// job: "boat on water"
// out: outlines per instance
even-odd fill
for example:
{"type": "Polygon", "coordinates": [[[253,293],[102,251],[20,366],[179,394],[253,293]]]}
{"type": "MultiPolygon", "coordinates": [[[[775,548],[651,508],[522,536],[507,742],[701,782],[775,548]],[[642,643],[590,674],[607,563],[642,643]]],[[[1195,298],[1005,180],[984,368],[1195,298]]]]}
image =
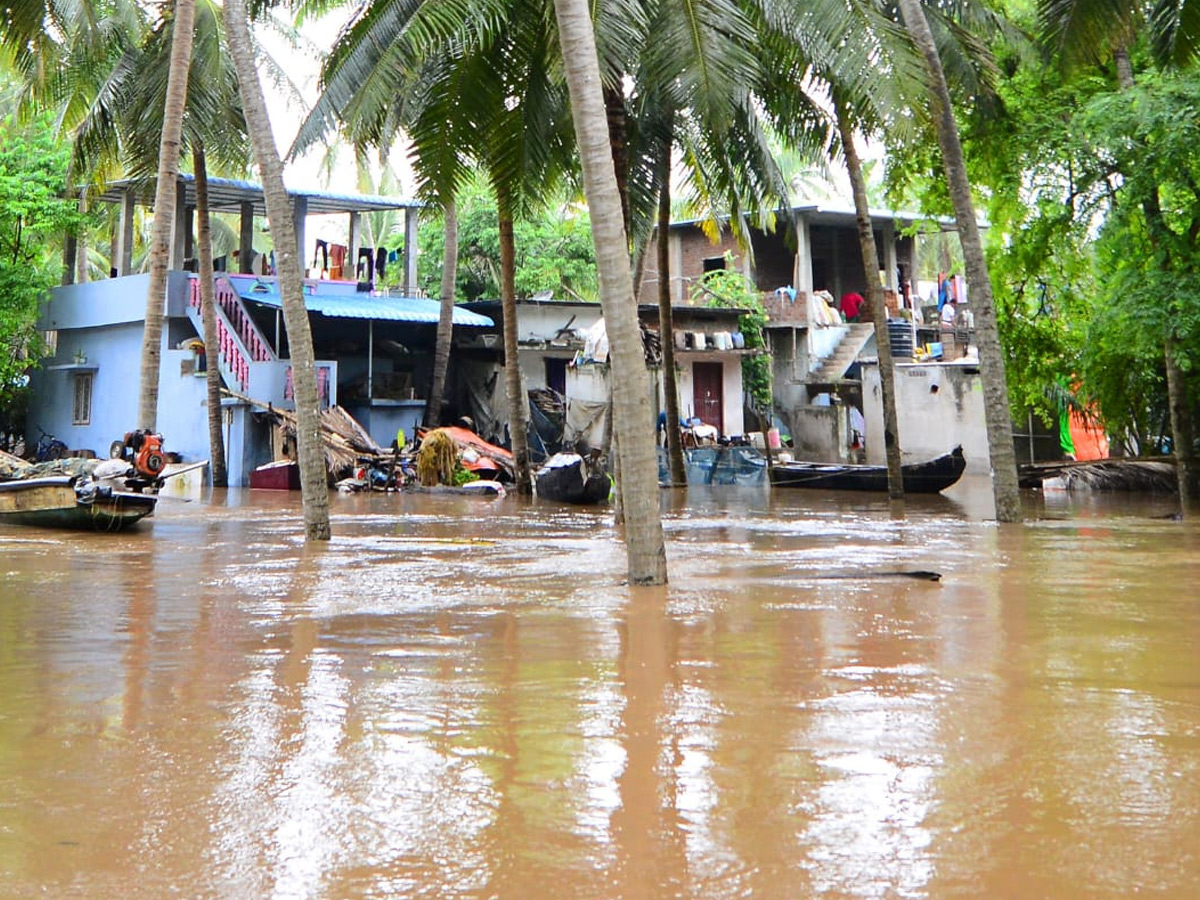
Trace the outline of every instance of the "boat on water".
{"type": "Polygon", "coordinates": [[[537,472],[535,478],[535,489],[538,497],[549,500],[580,505],[594,505],[607,502],[611,493],[612,483],[607,472],[598,463],[598,458],[586,459],[578,453],[556,453],[537,472]]]}
{"type": "Polygon", "coordinates": [[[123,531],[154,512],[157,501],[156,494],[122,489],[92,478],[64,474],[0,481],[0,524],[12,524],[105,531],[123,531]]]}
{"type": "MultiPolygon", "coordinates": [[[[770,470],[771,484],[777,487],[886,492],[888,488],[888,474],[886,465],[841,464],[809,462],[777,462],[770,470]]],[[[903,488],[906,493],[938,493],[950,487],[962,477],[966,464],[961,445],[947,453],[928,461],[901,466],[903,488]]]]}

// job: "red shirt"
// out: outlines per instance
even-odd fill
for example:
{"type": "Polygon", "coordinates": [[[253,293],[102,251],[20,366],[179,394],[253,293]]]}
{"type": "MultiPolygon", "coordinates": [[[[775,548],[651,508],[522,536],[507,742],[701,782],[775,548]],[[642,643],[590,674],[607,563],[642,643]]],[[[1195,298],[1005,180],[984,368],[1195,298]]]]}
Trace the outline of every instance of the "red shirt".
{"type": "Polygon", "coordinates": [[[845,293],[841,299],[841,309],[843,314],[847,320],[856,319],[861,308],[865,301],[863,297],[857,293],[845,293]]]}

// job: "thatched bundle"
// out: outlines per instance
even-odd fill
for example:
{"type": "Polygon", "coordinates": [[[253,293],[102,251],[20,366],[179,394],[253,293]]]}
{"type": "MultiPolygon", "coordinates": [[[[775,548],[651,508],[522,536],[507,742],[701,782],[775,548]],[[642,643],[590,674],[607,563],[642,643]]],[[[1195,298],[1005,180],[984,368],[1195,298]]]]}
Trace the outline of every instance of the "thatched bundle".
{"type": "Polygon", "coordinates": [[[1052,486],[1061,490],[1072,491],[1173,493],[1179,490],[1175,465],[1172,461],[1112,458],[1092,461],[1068,461],[1021,466],[1021,486],[1052,486]]]}
{"type": "Polygon", "coordinates": [[[429,432],[424,438],[417,454],[416,467],[419,481],[422,486],[454,485],[454,474],[459,458],[459,452],[454,440],[443,430],[439,429],[429,432]]]}
{"type": "MultiPolygon", "coordinates": [[[[360,460],[391,461],[391,451],[382,449],[352,416],[342,408],[335,406],[321,412],[320,419],[322,443],[326,467],[331,477],[337,478],[355,467],[360,460]]],[[[297,420],[294,412],[279,409],[270,404],[230,391],[224,391],[229,395],[263,409],[281,426],[286,436],[294,443],[296,439],[297,420]]]]}

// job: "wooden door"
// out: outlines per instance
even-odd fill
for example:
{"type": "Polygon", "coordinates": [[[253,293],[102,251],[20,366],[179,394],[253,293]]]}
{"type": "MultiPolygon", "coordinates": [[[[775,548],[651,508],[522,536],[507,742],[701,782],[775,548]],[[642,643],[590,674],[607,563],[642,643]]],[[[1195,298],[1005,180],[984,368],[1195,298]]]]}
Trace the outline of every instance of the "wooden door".
{"type": "Polygon", "coordinates": [[[706,424],[714,426],[724,433],[723,409],[723,364],[719,362],[696,362],[693,366],[693,415],[706,424]]]}

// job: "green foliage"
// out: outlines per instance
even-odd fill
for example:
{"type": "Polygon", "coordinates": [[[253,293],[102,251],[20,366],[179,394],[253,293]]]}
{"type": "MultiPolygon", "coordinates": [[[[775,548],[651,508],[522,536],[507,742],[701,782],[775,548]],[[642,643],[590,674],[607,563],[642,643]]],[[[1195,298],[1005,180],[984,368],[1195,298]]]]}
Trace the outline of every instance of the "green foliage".
{"type": "Polygon", "coordinates": [[[767,320],[761,295],[744,275],[732,268],[710,271],[692,287],[692,302],[716,308],[732,308],[744,310],[738,321],[738,328],[743,336],[745,349],[763,351],[755,355],[747,355],[742,358],[743,389],[749,395],[752,408],[764,413],[772,409],[772,369],[771,358],[765,351],[766,344],[764,330],[767,320]]]}
{"type": "Polygon", "coordinates": [[[63,199],[68,152],[55,144],[49,123],[43,119],[22,125],[10,116],[0,122],[0,403],[7,407],[14,402],[10,395],[23,389],[27,369],[36,364],[44,348],[35,326],[40,302],[56,281],[60,268],[57,240],[64,233],[76,231],[82,221],[74,203],[63,199]]]}
{"type": "MultiPolygon", "coordinates": [[[[588,214],[561,207],[555,210],[520,217],[513,223],[516,258],[515,286],[518,300],[549,290],[559,299],[596,300],[598,295],[593,245],[588,214]]],[[[494,196],[482,181],[478,180],[460,194],[458,203],[459,255],[457,290],[458,298],[468,300],[498,298],[500,291],[499,216],[494,196]]],[[[444,233],[437,223],[432,221],[420,231],[419,282],[433,296],[439,291],[444,233]]]]}

